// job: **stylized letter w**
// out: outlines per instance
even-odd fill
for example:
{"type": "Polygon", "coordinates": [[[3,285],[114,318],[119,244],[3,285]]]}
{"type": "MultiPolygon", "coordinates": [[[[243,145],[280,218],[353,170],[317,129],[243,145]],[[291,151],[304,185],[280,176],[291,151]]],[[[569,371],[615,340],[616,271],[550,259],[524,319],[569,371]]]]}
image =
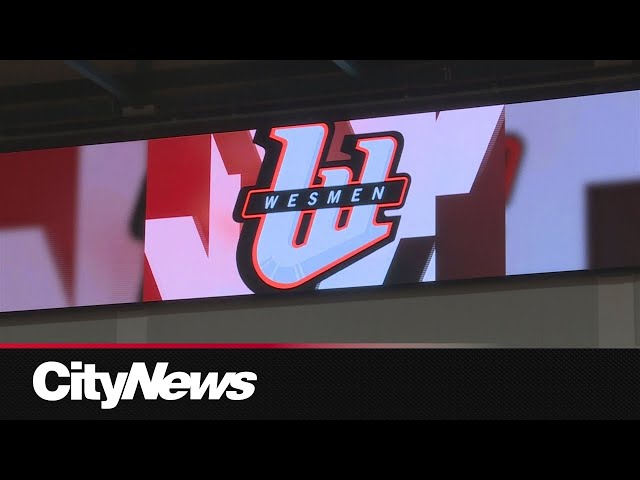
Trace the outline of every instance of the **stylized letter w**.
{"type": "MultiPolygon", "coordinates": [[[[262,168],[273,172],[270,184],[264,181],[262,192],[288,191],[324,187],[337,187],[328,193],[336,198],[335,191],[344,186],[356,184],[377,184],[391,180],[404,179],[400,201],[391,204],[379,202],[375,204],[326,206],[332,203],[327,196],[324,206],[321,201],[306,204],[314,206],[315,210],[267,212],[251,216],[242,215],[242,221],[246,221],[238,251],[238,264],[243,277],[255,277],[244,279],[252,286],[261,283],[274,289],[291,289],[307,284],[313,285],[323,277],[393,240],[400,217],[390,218],[379,215],[381,209],[402,206],[409,181],[409,177],[396,175],[395,170],[402,150],[402,136],[396,132],[346,137],[344,149],[353,156],[346,162],[325,162],[328,148],[329,127],[324,124],[275,128],[270,131],[264,146],[267,153],[262,168]]],[[[351,199],[350,194],[341,197],[351,199]]]]}

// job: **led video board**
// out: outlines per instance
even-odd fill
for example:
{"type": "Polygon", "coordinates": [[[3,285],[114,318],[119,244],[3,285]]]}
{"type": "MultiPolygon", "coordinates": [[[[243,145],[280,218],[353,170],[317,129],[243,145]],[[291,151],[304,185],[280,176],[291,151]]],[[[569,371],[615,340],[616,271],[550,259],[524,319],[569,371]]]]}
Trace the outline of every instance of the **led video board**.
{"type": "Polygon", "coordinates": [[[640,91],[562,99],[300,125],[264,125],[251,130],[0,154],[0,311],[348,288],[537,273],[640,266],[640,91]]]}

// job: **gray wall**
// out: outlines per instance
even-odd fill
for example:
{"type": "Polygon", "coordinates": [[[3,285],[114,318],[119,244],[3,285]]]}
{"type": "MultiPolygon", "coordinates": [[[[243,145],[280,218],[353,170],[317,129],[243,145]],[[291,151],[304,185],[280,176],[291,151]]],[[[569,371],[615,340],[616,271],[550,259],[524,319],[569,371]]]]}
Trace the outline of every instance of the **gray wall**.
{"type": "Polygon", "coordinates": [[[339,342],[344,343],[427,343],[435,346],[520,347],[634,347],[640,344],[640,273],[626,273],[524,277],[440,285],[412,286],[387,290],[352,292],[294,297],[241,298],[112,306],[6,314],[0,315],[0,342],[140,342],[305,343],[339,342]]]}

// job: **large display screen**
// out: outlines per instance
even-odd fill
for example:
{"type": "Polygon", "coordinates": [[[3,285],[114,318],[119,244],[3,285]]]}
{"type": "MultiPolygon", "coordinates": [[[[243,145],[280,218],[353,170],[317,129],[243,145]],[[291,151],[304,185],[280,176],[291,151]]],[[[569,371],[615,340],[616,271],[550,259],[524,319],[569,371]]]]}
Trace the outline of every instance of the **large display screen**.
{"type": "Polygon", "coordinates": [[[633,91],[554,100],[301,125],[267,125],[250,130],[45,150],[0,154],[0,312],[91,305],[390,285],[523,274],[640,266],[640,92],[633,91]]]}

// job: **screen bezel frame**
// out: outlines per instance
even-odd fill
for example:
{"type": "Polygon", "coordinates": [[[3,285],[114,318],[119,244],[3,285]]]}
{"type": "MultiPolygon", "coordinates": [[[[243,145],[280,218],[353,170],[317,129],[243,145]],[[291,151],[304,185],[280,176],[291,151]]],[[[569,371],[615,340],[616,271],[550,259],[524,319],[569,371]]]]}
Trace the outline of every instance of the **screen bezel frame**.
{"type": "MultiPolygon", "coordinates": [[[[0,153],[26,152],[60,148],[129,142],[249,130],[274,126],[289,126],[320,122],[332,122],[395,116],[498,105],[512,105],[636,91],[640,93],[640,80],[631,85],[625,84],[614,87],[603,84],[587,86],[591,93],[575,93],[580,88],[570,83],[564,87],[575,92],[550,94],[542,88],[533,96],[515,89],[511,94],[511,101],[491,101],[496,97],[506,98],[495,92],[483,93],[481,103],[471,94],[456,101],[445,95],[441,101],[442,108],[434,108],[431,102],[427,108],[424,100],[409,98],[404,101],[392,100],[375,102],[375,106],[363,105],[353,105],[340,109],[332,108],[330,112],[318,109],[314,112],[303,110],[294,116],[288,113],[271,116],[267,114],[242,118],[224,117],[215,122],[204,120],[204,124],[212,127],[168,127],[175,135],[151,126],[150,133],[145,135],[122,131],[125,127],[118,127],[114,133],[72,133],[60,135],[56,140],[41,139],[32,143],[25,139],[24,148],[5,149],[0,143],[0,153]],[[355,113],[369,107],[369,114],[355,113]],[[227,126],[222,129],[213,126],[222,122],[227,126]],[[343,110],[354,114],[342,114],[343,110]],[[39,146],[33,149],[33,143],[39,146]]],[[[381,291],[393,296],[415,296],[440,288],[453,288],[474,285],[479,286],[507,282],[507,289],[515,282],[537,279],[581,278],[592,281],[599,276],[634,274],[640,272],[640,265],[632,266],[515,274],[509,275],[475,277],[459,279],[389,285],[374,285],[326,289],[309,292],[288,291],[254,294],[98,304],[5,311],[0,311],[0,322],[9,316],[39,313],[99,309],[146,306],[170,305],[174,308],[182,303],[207,305],[216,308],[255,308],[272,305],[274,297],[287,304],[344,301],[351,297],[355,299],[374,296],[379,298],[381,291]]]]}

